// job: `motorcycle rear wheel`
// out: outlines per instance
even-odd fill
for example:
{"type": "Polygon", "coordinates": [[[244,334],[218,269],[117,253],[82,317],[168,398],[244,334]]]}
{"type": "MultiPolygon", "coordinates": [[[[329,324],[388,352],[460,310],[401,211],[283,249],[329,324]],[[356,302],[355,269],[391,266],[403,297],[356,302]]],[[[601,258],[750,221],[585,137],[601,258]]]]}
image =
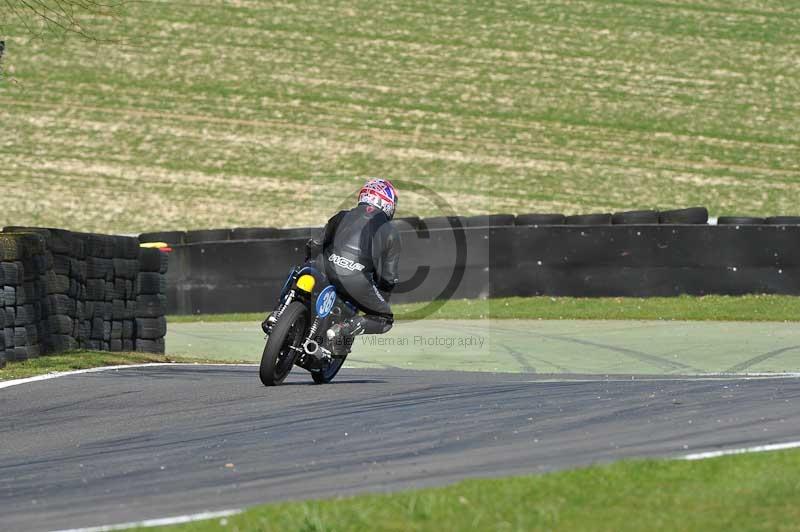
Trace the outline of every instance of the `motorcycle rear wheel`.
{"type": "Polygon", "coordinates": [[[311,372],[312,378],[316,384],[326,384],[332,381],[335,376],[337,375],[343,364],[346,357],[334,358],[321,370],[311,372]]]}
{"type": "Polygon", "coordinates": [[[298,301],[294,301],[285,310],[274,326],[264,349],[261,360],[259,374],[261,382],[266,386],[276,386],[281,384],[291,371],[297,353],[296,349],[300,348],[304,339],[308,322],[308,311],[305,305],[298,301]]]}

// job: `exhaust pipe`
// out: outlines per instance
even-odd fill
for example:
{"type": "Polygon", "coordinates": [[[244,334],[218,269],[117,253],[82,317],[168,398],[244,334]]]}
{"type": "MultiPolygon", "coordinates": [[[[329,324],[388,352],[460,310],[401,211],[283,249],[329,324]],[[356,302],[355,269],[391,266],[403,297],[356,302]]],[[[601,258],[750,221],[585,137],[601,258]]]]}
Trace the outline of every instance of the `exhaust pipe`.
{"type": "Polygon", "coordinates": [[[315,355],[319,349],[319,346],[317,342],[313,340],[308,340],[304,343],[303,348],[306,354],[311,355],[315,355]]]}

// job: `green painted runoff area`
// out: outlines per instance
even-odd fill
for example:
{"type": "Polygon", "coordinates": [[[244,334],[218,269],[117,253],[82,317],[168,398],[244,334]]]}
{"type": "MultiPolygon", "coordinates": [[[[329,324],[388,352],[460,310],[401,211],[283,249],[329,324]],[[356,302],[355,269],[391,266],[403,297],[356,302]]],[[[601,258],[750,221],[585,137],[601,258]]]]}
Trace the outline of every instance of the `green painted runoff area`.
{"type": "MultiPolygon", "coordinates": [[[[548,374],[636,374],[681,375],[720,373],[800,372],[800,327],[795,323],[771,322],[750,323],[740,322],[562,320],[430,320],[399,322],[387,335],[358,337],[346,366],[356,368],[381,368],[392,367],[409,369],[514,372],[548,374]]],[[[192,323],[170,323],[167,339],[167,354],[223,360],[259,360],[264,344],[264,336],[258,322],[196,322],[192,323]]]]}

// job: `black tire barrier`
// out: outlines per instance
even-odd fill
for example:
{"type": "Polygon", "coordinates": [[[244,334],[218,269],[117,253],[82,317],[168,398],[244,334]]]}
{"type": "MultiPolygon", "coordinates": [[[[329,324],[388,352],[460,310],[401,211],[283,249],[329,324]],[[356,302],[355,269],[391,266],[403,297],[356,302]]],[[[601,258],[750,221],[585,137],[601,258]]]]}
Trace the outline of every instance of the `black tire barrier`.
{"type": "Polygon", "coordinates": [[[137,318],[135,321],[135,327],[136,337],[149,340],[155,340],[165,336],[167,327],[166,320],[163,316],[159,318],[137,318]]]}
{"type": "Polygon", "coordinates": [[[465,219],[466,227],[494,227],[515,225],[515,215],[511,214],[493,214],[491,215],[484,215],[470,216],[465,219]]]}
{"type": "Polygon", "coordinates": [[[137,297],[136,306],[135,317],[140,318],[156,318],[165,315],[166,310],[167,298],[162,295],[141,295],[137,297]]]}
{"type": "Polygon", "coordinates": [[[38,345],[26,345],[22,346],[15,346],[13,350],[13,360],[18,361],[23,361],[39,357],[41,353],[40,349],[38,345]]]}
{"type": "Polygon", "coordinates": [[[36,319],[35,318],[34,309],[33,305],[26,305],[22,306],[17,306],[15,312],[15,320],[14,324],[17,326],[26,326],[35,323],[36,319]]]}
{"type": "Polygon", "coordinates": [[[770,217],[765,220],[768,225],[800,225],[800,216],[777,216],[775,217],[770,217]]]}
{"type": "MultiPolygon", "coordinates": [[[[635,297],[747,293],[800,294],[800,226],[648,225],[584,226],[554,225],[463,229],[468,255],[453,298],[497,297],[543,295],[587,297],[594,296],[622,296],[635,297]]],[[[302,241],[271,240],[240,241],[176,247],[171,256],[167,303],[167,314],[264,312],[274,304],[290,268],[302,261],[305,251],[302,241]]],[[[422,267],[429,267],[424,283],[405,293],[393,293],[392,303],[432,301],[453,278],[455,250],[449,231],[432,230],[428,240],[406,232],[400,234],[403,247],[400,276],[403,281],[410,278],[422,267]]]]}
{"type": "Polygon", "coordinates": [[[8,307],[12,307],[16,305],[17,297],[17,289],[13,286],[4,286],[3,289],[2,302],[3,300],[3,306],[8,307]]]}
{"type": "MultiPolygon", "coordinates": [[[[124,349],[126,339],[130,351],[135,347],[136,333],[134,319],[143,251],[154,271],[149,273],[160,279],[150,279],[143,282],[162,299],[166,289],[164,279],[168,266],[166,255],[158,251],[140,249],[138,238],[76,233],[60,230],[37,228],[19,228],[25,233],[16,233],[7,228],[0,235],[3,259],[0,263],[0,323],[3,357],[7,359],[20,359],[72,349],[124,349]]],[[[151,320],[163,319],[164,302],[159,305],[151,305],[142,312],[151,320]]],[[[150,336],[166,332],[164,327],[147,331],[150,336]]],[[[155,342],[156,348],[164,343],[155,342]]],[[[156,341],[157,337],[146,339],[156,341]]]]}
{"type": "Polygon", "coordinates": [[[593,214],[575,215],[567,216],[565,220],[566,225],[612,225],[612,215],[603,213],[601,214],[593,214]]]}
{"type": "Polygon", "coordinates": [[[12,349],[15,345],[15,330],[13,326],[13,321],[5,323],[7,324],[3,331],[4,341],[5,346],[7,350],[12,349]]]}
{"type": "Polygon", "coordinates": [[[133,340],[135,337],[134,333],[135,323],[133,320],[124,320],[123,325],[122,336],[123,340],[133,340]]]}
{"type": "Polygon", "coordinates": [[[415,231],[421,228],[421,220],[417,215],[412,217],[408,217],[396,218],[392,222],[399,231],[415,231]]]}
{"type": "Polygon", "coordinates": [[[72,335],[74,332],[74,322],[69,316],[63,315],[54,315],[48,317],[46,322],[47,326],[47,331],[52,335],[72,335]]]}
{"type": "Polygon", "coordinates": [[[123,322],[115,320],[111,325],[111,333],[110,337],[112,341],[115,340],[120,340],[120,350],[121,348],[121,343],[123,331],[123,322]]]}
{"type": "Polygon", "coordinates": [[[260,240],[278,238],[280,237],[280,230],[273,227],[262,227],[260,228],[235,228],[230,231],[230,240],[260,240]]]}
{"type": "MultiPolygon", "coordinates": [[[[104,336],[104,327],[106,322],[100,317],[96,317],[92,319],[90,335],[90,340],[102,341],[104,336]]],[[[110,336],[110,330],[109,333],[110,336]]]]}
{"type": "Polygon", "coordinates": [[[114,252],[112,259],[121,259],[130,261],[138,259],[140,247],[137,239],[126,237],[114,236],[112,240],[114,252]]]}
{"type": "Polygon", "coordinates": [[[69,276],[59,275],[54,272],[48,272],[45,282],[45,285],[48,295],[61,294],[65,294],[74,295],[70,289],[71,285],[69,276]]]}
{"type": "MultiPolygon", "coordinates": [[[[113,238],[106,235],[88,234],[84,237],[87,259],[90,264],[90,270],[91,268],[91,263],[93,259],[113,259],[114,255],[114,247],[113,238]]],[[[91,273],[89,276],[92,277],[91,273]]]]}
{"type": "Polygon", "coordinates": [[[276,238],[283,239],[307,239],[316,237],[322,232],[322,227],[301,227],[297,228],[283,228],[279,230],[279,236],[276,238]]]}
{"type": "Polygon", "coordinates": [[[165,232],[153,232],[140,234],[138,239],[140,243],[155,243],[162,242],[171,245],[185,244],[185,231],[167,231],[165,232]]]}
{"type": "Polygon", "coordinates": [[[677,224],[692,225],[707,224],[709,215],[708,210],[704,207],[693,207],[691,208],[663,211],[659,213],[659,223],[664,224],[677,224]]]}
{"type": "Polygon", "coordinates": [[[128,279],[135,279],[139,271],[139,260],[133,259],[122,259],[116,258],[112,260],[113,271],[115,278],[128,279]]]}
{"type": "Polygon", "coordinates": [[[0,261],[16,261],[20,259],[22,251],[19,246],[17,239],[12,239],[5,235],[4,237],[0,237],[0,261]]]}
{"type": "Polygon", "coordinates": [[[527,214],[517,215],[515,221],[515,225],[520,226],[558,225],[564,225],[565,223],[566,216],[562,214],[543,214],[531,213],[527,214]]]}
{"type": "Polygon", "coordinates": [[[230,240],[230,229],[210,229],[206,230],[201,230],[187,231],[184,238],[185,244],[225,241],[230,240]]]}
{"type": "Polygon", "coordinates": [[[165,350],[165,346],[164,337],[156,340],[139,339],[135,340],[135,351],[139,352],[152,353],[163,353],[165,350]]]}
{"type": "Polygon", "coordinates": [[[38,326],[34,324],[30,324],[25,326],[28,343],[28,345],[39,345],[39,335],[38,326]]]}
{"type": "Polygon", "coordinates": [[[128,280],[121,278],[116,278],[112,284],[112,300],[123,300],[127,299],[128,293],[127,284],[128,280]]]}
{"type": "Polygon", "coordinates": [[[87,258],[87,279],[102,279],[106,280],[113,279],[114,275],[114,264],[112,259],[93,257],[87,258]]]}
{"type": "Polygon", "coordinates": [[[126,313],[127,311],[125,301],[121,299],[116,299],[112,301],[112,320],[122,320],[126,318],[126,313]]]}
{"type": "Polygon", "coordinates": [[[163,274],[167,272],[169,261],[169,255],[156,249],[142,249],[142,254],[140,260],[140,272],[154,272],[163,274]]]}
{"type": "Polygon", "coordinates": [[[67,255],[60,255],[62,254],[54,255],[50,255],[53,259],[53,263],[52,268],[55,273],[59,275],[68,276],[71,274],[71,270],[72,264],[71,258],[67,255]]]}
{"type": "Polygon", "coordinates": [[[106,283],[104,280],[96,279],[87,279],[85,284],[86,296],[89,300],[96,301],[105,301],[106,283]]]}
{"type": "Polygon", "coordinates": [[[103,299],[107,302],[112,302],[114,298],[114,282],[112,281],[105,281],[105,299],[103,299]]]}
{"type": "Polygon", "coordinates": [[[435,217],[425,218],[421,220],[421,225],[430,230],[443,229],[458,229],[466,227],[466,218],[459,216],[441,216],[439,217],[435,217]]]}
{"type": "Polygon", "coordinates": [[[78,341],[73,336],[69,335],[51,334],[48,338],[46,344],[50,352],[60,352],[78,349],[78,341]]]}
{"type": "Polygon", "coordinates": [[[137,278],[137,293],[141,294],[154,295],[166,293],[166,279],[160,274],[152,272],[141,272],[137,278]]]}
{"type": "Polygon", "coordinates": [[[4,282],[6,286],[18,286],[24,283],[23,279],[21,263],[17,262],[1,262],[0,266],[2,266],[4,282]]]}
{"type": "Polygon", "coordinates": [[[27,282],[22,285],[17,287],[15,291],[16,296],[15,305],[17,306],[21,306],[27,303],[28,301],[27,293],[30,288],[30,283],[27,282]]]}
{"type": "Polygon", "coordinates": [[[13,344],[15,347],[20,346],[18,347],[26,346],[28,342],[27,329],[23,326],[15,326],[13,330],[13,344]]]}
{"type": "Polygon", "coordinates": [[[722,216],[718,218],[717,223],[719,225],[764,225],[767,221],[763,218],[756,217],[736,216],[722,216]]]}
{"type": "Polygon", "coordinates": [[[636,225],[659,224],[659,214],[657,211],[649,210],[639,210],[637,211],[630,211],[614,213],[612,217],[612,224],[617,225],[636,225]]]}

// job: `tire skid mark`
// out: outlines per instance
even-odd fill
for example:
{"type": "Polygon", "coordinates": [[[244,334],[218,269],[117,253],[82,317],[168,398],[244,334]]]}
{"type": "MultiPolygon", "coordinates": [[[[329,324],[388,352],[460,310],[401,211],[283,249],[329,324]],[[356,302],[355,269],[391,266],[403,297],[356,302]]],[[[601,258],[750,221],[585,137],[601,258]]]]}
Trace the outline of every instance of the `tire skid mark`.
{"type": "Polygon", "coordinates": [[[789,351],[800,349],[800,345],[795,345],[774,350],[757,356],[733,366],[725,371],[725,373],[736,373],[741,372],[753,366],[789,351]]]}
{"type": "Polygon", "coordinates": [[[554,362],[527,354],[516,350],[509,346],[501,343],[500,346],[505,349],[519,364],[527,373],[538,373],[535,367],[531,366],[527,359],[530,359],[551,366],[564,373],[571,373],[571,370],[565,367],[559,365],[554,362]]]}
{"type": "Polygon", "coordinates": [[[543,338],[571,343],[604,349],[629,356],[639,361],[651,364],[661,369],[670,371],[683,370],[699,373],[700,370],[691,366],[646,353],[637,350],[589,341],[566,336],[539,335],[543,338]]]}

